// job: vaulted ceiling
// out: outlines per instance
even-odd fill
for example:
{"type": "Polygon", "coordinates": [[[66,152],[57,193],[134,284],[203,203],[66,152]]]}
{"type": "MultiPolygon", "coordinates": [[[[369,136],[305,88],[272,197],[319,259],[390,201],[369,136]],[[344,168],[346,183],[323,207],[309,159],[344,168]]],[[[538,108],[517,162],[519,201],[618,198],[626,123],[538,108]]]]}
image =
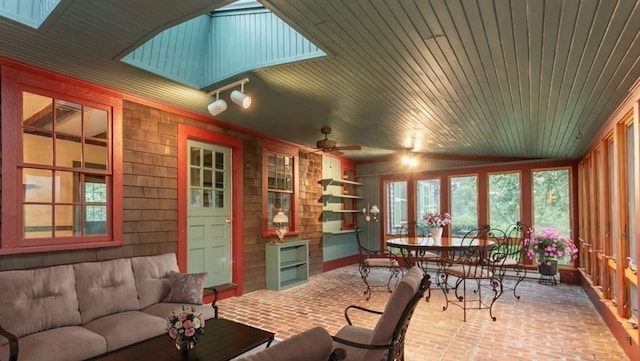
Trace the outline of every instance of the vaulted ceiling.
{"type": "MultiPolygon", "coordinates": [[[[362,144],[362,151],[345,151],[347,157],[358,160],[371,159],[409,149],[422,153],[517,158],[575,159],[582,154],[640,76],[640,3],[635,0],[358,0],[327,1],[311,0],[260,0],[264,6],[328,55],[323,57],[281,65],[262,67],[229,77],[228,82],[247,77],[251,80],[244,88],[255,100],[249,111],[232,106],[214,119],[312,148],[321,137],[320,127],[332,126],[331,137],[340,145],[362,144]]],[[[41,67],[210,117],[206,106],[214,99],[206,93],[225,81],[200,90],[121,62],[122,58],[163,30],[231,3],[227,0],[141,0],[81,1],[63,0],[38,30],[0,17],[0,56],[41,67]]]]}

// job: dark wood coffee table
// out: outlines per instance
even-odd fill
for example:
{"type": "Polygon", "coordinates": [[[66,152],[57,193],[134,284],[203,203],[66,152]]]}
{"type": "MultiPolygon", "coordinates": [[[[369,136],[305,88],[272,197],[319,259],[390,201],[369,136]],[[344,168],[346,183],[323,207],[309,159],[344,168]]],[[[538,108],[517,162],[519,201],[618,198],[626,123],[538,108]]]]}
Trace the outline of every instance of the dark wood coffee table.
{"type": "Polygon", "coordinates": [[[274,339],[274,333],[266,331],[240,323],[224,319],[211,319],[206,321],[204,334],[199,336],[199,341],[193,350],[184,353],[176,349],[174,344],[167,334],[143,341],[112,352],[95,360],[109,361],[142,360],[165,361],[203,360],[210,361],[226,361],[238,356],[258,346],[266,343],[268,347],[274,339]]]}

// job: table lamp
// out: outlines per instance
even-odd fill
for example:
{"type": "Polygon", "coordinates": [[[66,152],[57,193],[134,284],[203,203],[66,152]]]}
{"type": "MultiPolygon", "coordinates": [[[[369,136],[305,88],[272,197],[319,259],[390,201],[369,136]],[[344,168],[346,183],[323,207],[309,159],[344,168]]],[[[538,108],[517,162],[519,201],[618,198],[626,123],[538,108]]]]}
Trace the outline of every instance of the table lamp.
{"type": "MultiPolygon", "coordinates": [[[[287,216],[281,211],[278,211],[274,217],[272,221],[274,226],[275,232],[278,238],[277,243],[282,243],[284,237],[288,231],[288,227],[286,225],[289,221],[287,216]]],[[[274,241],[270,242],[274,244],[274,241]]]]}

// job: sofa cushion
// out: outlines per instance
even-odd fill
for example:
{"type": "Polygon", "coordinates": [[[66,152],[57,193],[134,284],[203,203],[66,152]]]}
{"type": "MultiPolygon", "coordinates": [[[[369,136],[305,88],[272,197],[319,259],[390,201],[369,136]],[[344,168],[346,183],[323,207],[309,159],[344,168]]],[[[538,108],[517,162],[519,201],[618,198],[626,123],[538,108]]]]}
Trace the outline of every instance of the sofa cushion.
{"type": "MultiPolygon", "coordinates": [[[[98,318],[86,324],[86,328],[106,338],[107,352],[115,350],[131,344],[139,342],[162,334],[167,333],[167,319],[158,317],[139,311],[126,311],[98,318]]],[[[167,334],[167,342],[169,342],[169,337],[167,334]]]]}
{"type": "Polygon", "coordinates": [[[140,309],[130,258],[124,258],[107,261],[81,263],[73,265],[75,272],[77,292],[82,323],[83,325],[99,317],[123,311],[136,310],[140,309]]]}
{"type": "MultiPolygon", "coordinates": [[[[103,354],[107,351],[105,338],[80,326],[67,326],[48,330],[29,335],[24,337],[19,340],[19,360],[38,361],[76,361],[85,360],[103,354]]],[[[0,347],[0,360],[8,360],[9,352],[9,344],[0,347]]]]}
{"type": "Polygon", "coordinates": [[[170,292],[170,285],[169,278],[172,271],[177,273],[178,269],[177,260],[174,253],[161,254],[163,255],[139,257],[131,258],[131,261],[139,299],[140,307],[144,308],[164,300],[170,292]]]}
{"type": "MultiPolygon", "coordinates": [[[[69,265],[64,265],[30,270],[20,270],[0,272],[0,285],[2,285],[2,292],[0,292],[0,324],[4,328],[18,337],[62,326],[80,325],[81,321],[78,305],[73,267],[69,265]]],[[[2,338],[2,344],[7,343],[6,339],[2,338]]]]}
{"type": "Polygon", "coordinates": [[[142,311],[149,314],[167,319],[175,311],[176,314],[182,311],[183,307],[188,308],[193,307],[197,313],[200,313],[205,320],[210,319],[215,317],[215,312],[213,308],[210,304],[198,305],[193,305],[181,303],[158,303],[143,309],[142,311]]]}
{"type": "Polygon", "coordinates": [[[175,303],[202,304],[204,284],[208,273],[194,273],[192,274],[175,272],[171,272],[170,277],[170,291],[164,301],[164,302],[175,303]]]}

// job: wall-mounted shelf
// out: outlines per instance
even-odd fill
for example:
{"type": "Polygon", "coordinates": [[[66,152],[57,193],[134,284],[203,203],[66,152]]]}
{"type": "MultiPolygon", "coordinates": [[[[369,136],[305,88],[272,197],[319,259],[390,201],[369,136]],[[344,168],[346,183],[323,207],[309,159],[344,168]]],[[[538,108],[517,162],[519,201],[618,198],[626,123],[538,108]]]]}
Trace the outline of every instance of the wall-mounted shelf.
{"type": "Polygon", "coordinates": [[[322,232],[325,234],[330,236],[333,235],[347,234],[351,233],[362,232],[362,230],[358,229],[359,230],[353,229],[345,229],[347,230],[343,230],[332,232],[322,232]]]}
{"type": "Polygon", "coordinates": [[[362,211],[358,210],[323,210],[323,212],[328,213],[358,213],[362,211]]]}
{"type": "Polygon", "coordinates": [[[341,199],[363,199],[363,197],[354,195],[344,194],[323,194],[322,197],[324,199],[332,198],[341,199]]]}
{"type": "Polygon", "coordinates": [[[322,184],[326,191],[327,186],[330,185],[348,185],[359,186],[363,186],[363,183],[347,180],[331,178],[327,178],[329,179],[322,179],[317,183],[322,184]]]}

